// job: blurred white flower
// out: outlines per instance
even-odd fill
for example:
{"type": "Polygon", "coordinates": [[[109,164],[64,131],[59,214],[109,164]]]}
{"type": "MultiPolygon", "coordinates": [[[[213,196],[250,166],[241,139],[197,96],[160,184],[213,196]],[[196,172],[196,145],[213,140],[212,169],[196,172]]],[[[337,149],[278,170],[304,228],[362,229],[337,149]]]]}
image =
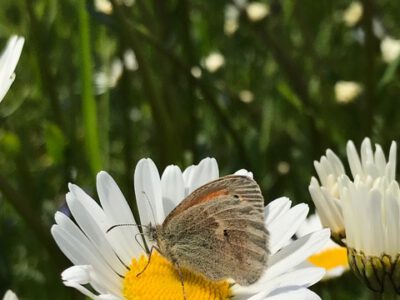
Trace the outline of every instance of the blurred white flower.
{"type": "Polygon", "coordinates": [[[336,101],[340,103],[348,103],[352,101],[358,96],[360,95],[363,89],[361,85],[359,83],[352,81],[337,81],[335,85],[334,89],[336,101]]]}
{"type": "Polygon", "coordinates": [[[127,70],[134,71],[138,70],[139,66],[137,61],[136,56],[133,50],[131,49],[129,49],[125,51],[123,57],[124,61],[124,65],[127,70]]]}
{"type": "Polygon", "coordinates": [[[391,63],[396,60],[400,55],[400,40],[397,40],[387,36],[381,42],[380,46],[383,60],[387,63],[391,63]]]}
{"type": "Polygon", "coordinates": [[[343,20],[345,24],[349,27],[351,27],[357,24],[360,20],[363,14],[363,7],[360,1],[353,1],[347,8],[343,13],[343,20]]]}
{"type": "Polygon", "coordinates": [[[246,10],[248,16],[251,21],[256,22],[261,20],[266,17],[270,13],[270,9],[268,5],[264,3],[260,2],[252,2],[247,5],[246,10]]]}
{"type": "Polygon", "coordinates": [[[115,87],[122,74],[123,70],[123,65],[120,59],[116,58],[117,59],[114,59],[111,65],[109,72],[100,71],[100,72],[95,73],[94,77],[95,87],[96,94],[99,95],[104,93],[109,89],[115,87]]]}
{"type": "Polygon", "coordinates": [[[202,74],[202,72],[201,68],[197,66],[193,66],[191,69],[191,74],[196,78],[200,78],[202,74]]]}
{"type": "Polygon", "coordinates": [[[240,12],[237,6],[230,4],[228,4],[225,8],[224,30],[225,35],[231,35],[235,33],[239,26],[239,18],[240,12]]]}
{"type": "Polygon", "coordinates": [[[284,175],[288,174],[290,170],[290,164],[288,162],[284,161],[280,161],[277,166],[277,170],[279,174],[284,175]]]}
{"type": "Polygon", "coordinates": [[[224,57],[221,53],[217,52],[212,52],[205,58],[203,62],[204,66],[209,72],[213,73],[215,72],[223,66],[224,66],[225,62],[225,58],[224,57]]]}
{"type": "Polygon", "coordinates": [[[15,75],[14,71],[15,69],[21,54],[24,42],[24,38],[15,35],[9,39],[5,49],[0,57],[0,102],[1,102],[15,79],[15,75]]]}
{"type": "Polygon", "coordinates": [[[245,8],[247,4],[247,0],[233,0],[233,2],[238,8],[243,9],[245,8]]]}
{"type": "Polygon", "coordinates": [[[112,13],[113,9],[111,2],[108,0],[95,0],[94,3],[95,9],[98,11],[108,15],[112,13]]]}
{"type": "Polygon", "coordinates": [[[94,75],[95,89],[98,95],[105,93],[107,90],[115,87],[120,79],[123,73],[124,67],[128,70],[133,71],[137,70],[138,66],[134,52],[131,50],[126,50],[123,57],[124,61],[123,63],[119,58],[115,58],[112,62],[110,68],[107,72],[102,71],[98,72],[94,75]]]}
{"type": "Polygon", "coordinates": [[[10,290],[7,290],[3,298],[3,300],[18,300],[18,298],[15,293],[10,290]]]}
{"type": "Polygon", "coordinates": [[[247,103],[251,103],[254,99],[254,95],[251,91],[247,90],[241,90],[239,93],[239,98],[242,102],[247,103]]]}

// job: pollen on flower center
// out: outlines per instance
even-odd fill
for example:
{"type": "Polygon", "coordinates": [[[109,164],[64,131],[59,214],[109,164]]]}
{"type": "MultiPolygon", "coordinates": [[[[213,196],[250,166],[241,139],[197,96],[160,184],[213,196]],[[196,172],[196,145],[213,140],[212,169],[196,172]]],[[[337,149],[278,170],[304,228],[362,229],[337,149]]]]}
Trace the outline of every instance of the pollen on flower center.
{"type": "MultiPolygon", "coordinates": [[[[130,269],[125,275],[123,286],[123,293],[126,300],[141,299],[184,299],[181,280],[177,271],[172,264],[158,253],[153,251],[150,263],[142,274],[136,276],[146,267],[148,259],[147,256],[141,256],[139,260],[133,259],[130,269]]],[[[231,296],[228,281],[218,281],[218,282],[207,280],[204,276],[197,274],[185,269],[182,269],[184,287],[187,299],[213,299],[217,300],[227,299],[231,296]]]]}
{"type": "Polygon", "coordinates": [[[336,247],[328,249],[327,249],[310,257],[309,262],[318,267],[321,267],[327,269],[325,270],[330,270],[339,267],[343,267],[348,268],[347,250],[343,247],[336,247]]]}

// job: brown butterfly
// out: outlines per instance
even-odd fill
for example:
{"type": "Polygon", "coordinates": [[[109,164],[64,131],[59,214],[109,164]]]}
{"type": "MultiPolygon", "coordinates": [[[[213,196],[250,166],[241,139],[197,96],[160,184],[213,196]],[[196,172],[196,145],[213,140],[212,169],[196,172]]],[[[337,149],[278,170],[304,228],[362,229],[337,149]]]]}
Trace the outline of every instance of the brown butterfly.
{"type": "Polygon", "coordinates": [[[156,241],[157,245],[156,249],[174,264],[178,271],[183,285],[183,281],[180,268],[186,268],[202,274],[211,280],[219,280],[229,278],[242,285],[250,285],[259,279],[266,265],[269,253],[268,248],[268,233],[264,224],[264,200],[258,185],[254,180],[246,176],[230,175],[218,179],[204,185],[193,192],[180,203],[166,218],[162,225],[150,226],[149,236],[156,241]]]}

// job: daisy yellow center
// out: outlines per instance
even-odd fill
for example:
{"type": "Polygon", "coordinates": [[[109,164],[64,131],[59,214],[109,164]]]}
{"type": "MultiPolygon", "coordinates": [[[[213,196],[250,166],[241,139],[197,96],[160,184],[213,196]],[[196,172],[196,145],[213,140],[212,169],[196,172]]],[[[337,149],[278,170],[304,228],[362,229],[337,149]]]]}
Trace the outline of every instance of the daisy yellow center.
{"type": "Polygon", "coordinates": [[[330,248],[312,256],[308,259],[310,263],[311,263],[316,266],[319,267],[325,268],[327,270],[331,270],[338,267],[342,267],[347,268],[349,267],[347,257],[347,252],[346,248],[342,247],[333,247],[335,248],[330,248]]]}
{"type": "MultiPolygon", "coordinates": [[[[156,252],[153,252],[150,263],[144,271],[144,272],[137,276],[146,267],[148,260],[147,256],[141,256],[139,260],[133,259],[130,269],[125,275],[123,283],[123,293],[126,300],[138,300],[153,299],[157,300],[168,299],[184,299],[182,285],[182,281],[176,268],[166,259],[156,252]]],[[[186,299],[213,299],[217,300],[227,299],[231,296],[228,281],[218,281],[218,282],[207,280],[204,276],[197,274],[185,269],[182,269],[183,282],[186,299]]]]}

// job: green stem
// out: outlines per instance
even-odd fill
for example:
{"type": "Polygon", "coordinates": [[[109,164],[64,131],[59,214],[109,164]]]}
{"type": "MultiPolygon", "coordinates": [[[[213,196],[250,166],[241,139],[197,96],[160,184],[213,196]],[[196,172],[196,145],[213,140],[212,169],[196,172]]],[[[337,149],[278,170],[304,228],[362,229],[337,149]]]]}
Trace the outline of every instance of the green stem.
{"type": "Polygon", "coordinates": [[[78,8],[79,24],[80,46],[80,58],[82,105],[83,121],[84,124],[86,149],[91,170],[94,175],[102,168],[102,163],[101,159],[100,148],[97,124],[97,107],[93,92],[92,79],[92,66],[90,41],[89,18],[86,9],[86,1],[78,0],[77,2],[78,8]]]}

